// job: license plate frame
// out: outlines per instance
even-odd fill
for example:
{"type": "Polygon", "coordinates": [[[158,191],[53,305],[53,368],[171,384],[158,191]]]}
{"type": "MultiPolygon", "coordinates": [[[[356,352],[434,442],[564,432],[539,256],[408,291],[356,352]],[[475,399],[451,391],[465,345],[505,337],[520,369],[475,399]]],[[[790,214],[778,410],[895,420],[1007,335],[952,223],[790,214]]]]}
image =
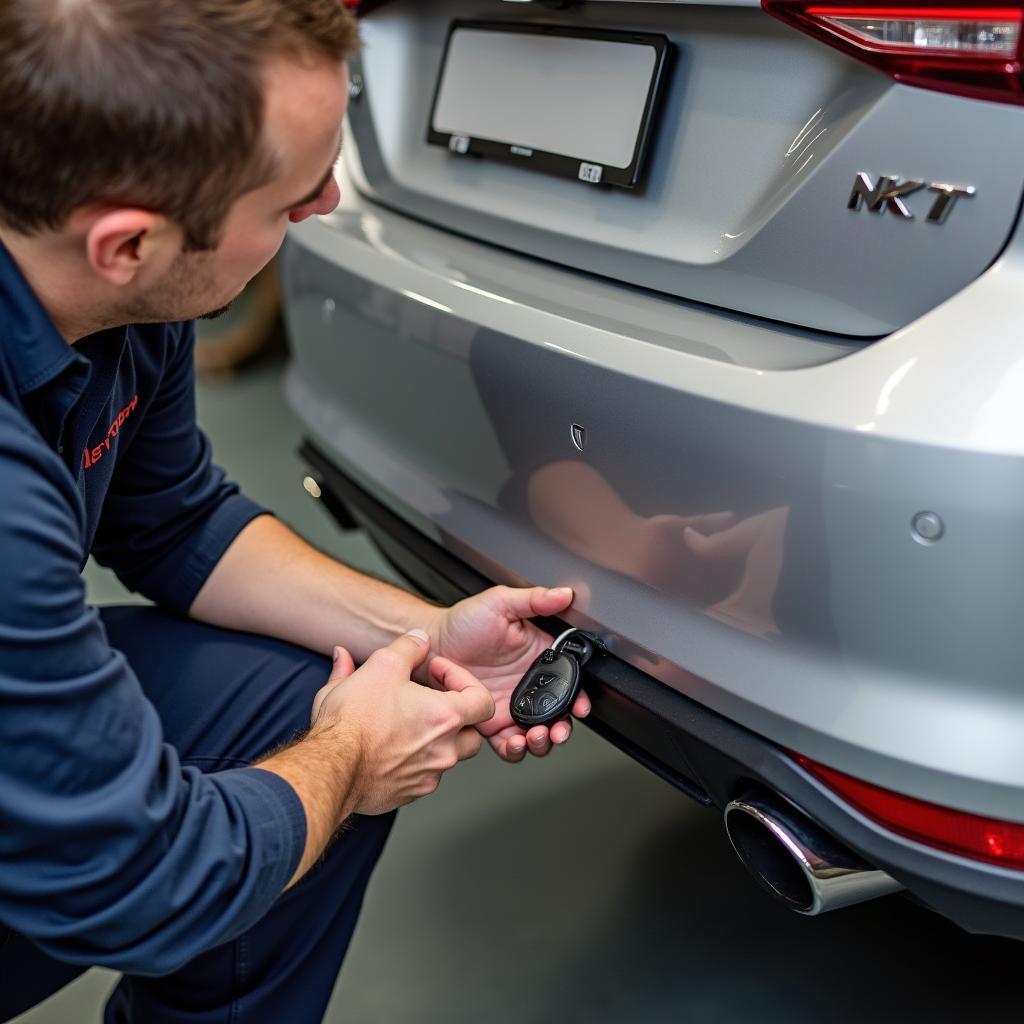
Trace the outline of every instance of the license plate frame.
{"type": "MultiPolygon", "coordinates": [[[[645,164],[655,133],[655,123],[666,84],[672,48],[668,38],[662,34],[615,31],[574,26],[458,19],[451,24],[437,76],[428,125],[427,143],[444,147],[454,156],[493,159],[591,184],[636,189],[642,184],[645,164]],[[520,46],[524,57],[542,65],[545,59],[560,54],[580,64],[576,78],[597,81],[593,68],[586,67],[589,58],[616,54],[607,44],[632,47],[628,60],[637,67],[627,69],[629,94],[621,97],[622,104],[630,108],[624,120],[639,110],[631,152],[620,147],[627,146],[631,123],[619,124],[620,153],[628,153],[628,158],[616,165],[603,159],[588,158],[581,142],[573,154],[534,144],[535,138],[551,134],[551,124],[535,130],[522,125],[479,131],[480,112],[452,112],[459,105],[458,74],[465,78],[464,69],[449,76],[454,46],[470,44],[467,33],[494,34],[493,45],[511,56],[512,47],[520,46]],[[449,122],[460,117],[477,124],[465,130],[449,122]],[[521,134],[520,138],[496,138],[504,131],[521,134]],[[601,44],[600,50],[577,44],[588,41],[601,44]],[[648,80],[644,64],[649,55],[651,60],[648,80]]],[[[521,91],[536,103],[547,96],[552,106],[578,104],[580,115],[600,121],[599,95],[551,89],[550,74],[531,80],[527,71],[519,70],[521,91]]],[[[506,109],[506,121],[527,120],[530,111],[517,110],[510,116],[506,109]]],[[[509,88],[509,81],[485,83],[490,89],[509,88]]]]}

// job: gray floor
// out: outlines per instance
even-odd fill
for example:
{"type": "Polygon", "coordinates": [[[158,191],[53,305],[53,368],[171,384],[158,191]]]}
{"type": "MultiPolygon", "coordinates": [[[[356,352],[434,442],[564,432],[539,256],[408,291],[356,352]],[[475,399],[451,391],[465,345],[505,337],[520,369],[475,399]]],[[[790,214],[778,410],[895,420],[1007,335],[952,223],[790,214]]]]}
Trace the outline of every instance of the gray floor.
{"type": "MultiPolygon", "coordinates": [[[[1022,1017],[1019,973],[1024,948],[999,940],[972,937],[897,897],[816,919],[799,919],[762,896],[732,855],[716,815],[700,809],[581,727],[570,745],[545,761],[506,767],[488,753],[450,773],[436,796],[405,809],[372,882],[362,920],[326,1019],[333,1024],[425,1024],[569,1022],[922,1022],[1018,1020],[1022,1017]]],[[[303,469],[294,455],[299,428],[279,397],[280,365],[267,363],[230,381],[203,386],[199,410],[222,462],[242,484],[318,545],[377,573],[383,568],[362,536],[341,536],[299,486],[303,469]]],[[[99,1020],[99,1006],[115,977],[94,971],[36,1010],[18,1019],[19,1024],[88,1024],[99,1020]]],[[[116,583],[90,567],[89,588],[97,601],[123,599],[116,583]]]]}

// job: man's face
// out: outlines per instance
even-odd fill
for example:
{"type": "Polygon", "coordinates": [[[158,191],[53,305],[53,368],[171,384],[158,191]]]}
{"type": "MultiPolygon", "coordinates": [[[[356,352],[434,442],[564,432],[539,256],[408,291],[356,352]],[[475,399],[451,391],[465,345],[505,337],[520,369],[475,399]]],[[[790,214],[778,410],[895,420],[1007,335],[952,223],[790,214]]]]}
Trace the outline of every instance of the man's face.
{"type": "Polygon", "coordinates": [[[235,201],[224,226],[219,246],[213,251],[180,253],[159,281],[151,283],[144,295],[136,297],[130,319],[168,321],[215,315],[223,311],[280,249],[288,224],[299,222],[310,216],[327,214],[336,207],[341,196],[332,171],[340,150],[341,126],[347,103],[347,72],[345,64],[318,58],[279,57],[268,66],[264,142],[278,155],[278,173],[273,181],[235,201]]]}

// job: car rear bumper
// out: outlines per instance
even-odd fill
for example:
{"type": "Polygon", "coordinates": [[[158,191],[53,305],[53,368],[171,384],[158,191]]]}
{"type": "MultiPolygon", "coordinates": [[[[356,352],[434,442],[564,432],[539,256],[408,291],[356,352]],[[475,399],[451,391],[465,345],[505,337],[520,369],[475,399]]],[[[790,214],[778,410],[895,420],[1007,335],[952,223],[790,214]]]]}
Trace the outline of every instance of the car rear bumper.
{"type": "Polygon", "coordinates": [[[949,303],[885,340],[869,345],[803,332],[637,291],[457,237],[368,203],[347,187],[337,215],[300,226],[285,257],[286,306],[296,363],[288,385],[292,404],[335,462],[422,532],[493,581],[574,585],[573,624],[601,629],[619,657],[678,692],[788,749],[870,782],[925,800],[1010,821],[1024,820],[1024,763],[1017,754],[1024,729],[1024,634],[1017,626],[1024,590],[1019,553],[1024,527],[1024,438],[1019,311],[1024,282],[1019,239],[987,274],[949,303]],[[680,517],[724,512],[754,539],[726,576],[733,608],[705,566],[679,559],[680,539],[637,552],[650,528],[675,530],[680,517]],[[937,544],[913,537],[911,524],[922,511],[938,514],[946,532],[937,544]],[[586,454],[574,450],[570,426],[587,429],[586,454]],[[585,495],[577,485],[580,470],[598,490],[585,495]]]}
{"type": "MultiPolygon", "coordinates": [[[[708,807],[722,809],[732,800],[755,789],[780,794],[872,865],[887,871],[917,900],[969,931],[1024,940],[1024,881],[1020,873],[950,855],[889,832],[850,807],[807,773],[779,746],[673,690],[615,656],[607,655],[589,663],[585,684],[594,708],[586,722],[593,730],[691,798],[708,807]]],[[[358,525],[366,529],[395,568],[426,596],[449,603],[488,587],[492,582],[401,518],[338,468],[322,450],[308,441],[301,452],[318,481],[326,507],[344,527],[358,525]]],[[[553,620],[542,623],[554,634],[565,624],[553,620]]]]}

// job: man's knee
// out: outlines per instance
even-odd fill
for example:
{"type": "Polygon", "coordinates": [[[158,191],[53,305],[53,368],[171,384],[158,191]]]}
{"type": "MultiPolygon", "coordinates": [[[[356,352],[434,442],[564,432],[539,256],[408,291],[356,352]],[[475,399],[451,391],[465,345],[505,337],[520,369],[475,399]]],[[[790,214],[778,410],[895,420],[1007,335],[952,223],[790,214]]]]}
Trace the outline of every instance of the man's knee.
{"type": "Polygon", "coordinates": [[[240,721],[245,725],[235,738],[236,755],[251,762],[260,759],[270,752],[297,739],[309,729],[315,696],[329,679],[331,664],[326,658],[290,645],[264,641],[249,668],[250,680],[239,690],[242,703],[251,702],[250,710],[242,713],[240,721]]]}
{"type": "Polygon", "coordinates": [[[330,659],[293,645],[263,637],[239,633],[165,615],[154,608],[103,609],[102,614],[113,646],[123,651],[161,719],[167,741],[178,750],[183,759],[211,771],[252,762],[295,738],[308,728],[315,695],[330,677],[330,659]]]}

